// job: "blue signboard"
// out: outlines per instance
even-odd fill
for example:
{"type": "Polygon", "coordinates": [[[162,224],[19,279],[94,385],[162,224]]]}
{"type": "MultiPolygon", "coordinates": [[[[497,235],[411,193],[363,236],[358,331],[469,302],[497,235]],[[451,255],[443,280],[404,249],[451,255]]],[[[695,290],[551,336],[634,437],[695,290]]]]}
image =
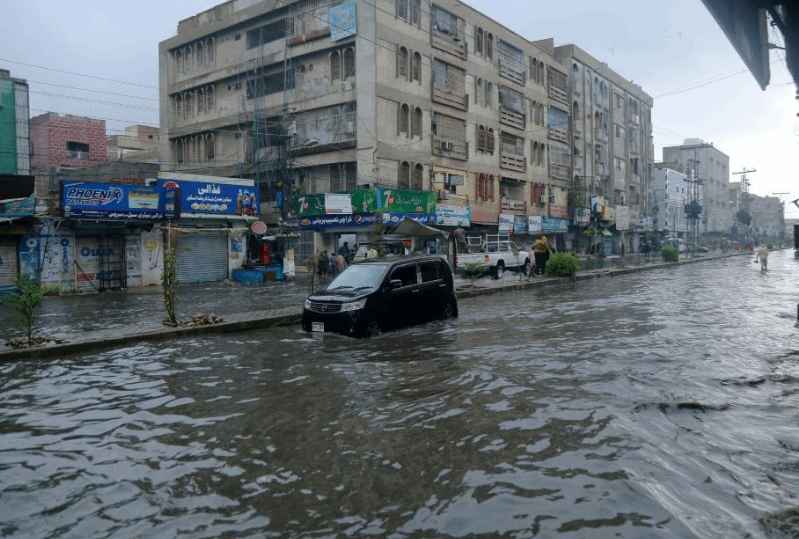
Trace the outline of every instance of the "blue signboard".
{"type": "MultiPolygon", "coordinates": [[[[299,228],[303,230],[315,230],[340,227],[367,226],[373,226],[375,223],[375,214],[367,213],[369,214],[334,214],[322,216],[311,216],[298,219],[299,228]]],[[[428,214],[408,213],[382,213],[383,223],[389,231],[392,227],[397,225],[406,217],[414,220],[422,224],[431,225],[435,223],[435,215],[428,214]]]]}
{"type": "Polygon", "coordinates": [[[330,8],[331,41],[337,41],[356,34],[357,30],[356,18],[356,6],[355,2],[349,2],[335,6],[330,8]]]}
{"type": "Polygon", "coordinates": [[[77,182],[65,181],[62,186],[61,206],[64,217],[102,219],[144,220],[149,221],[165,219],[165,190],[159,187],[118,184],[77,182]]]}
{"type": "Polygon", "coordinates": [[[256,216],[260,215],[260,196],[258,187],[210,182],[187,181],[176,179],[158,179],[156,185],[170,189],[180,188],[180,210],[183,217],[189,216],[230,215],[256,216]]]}

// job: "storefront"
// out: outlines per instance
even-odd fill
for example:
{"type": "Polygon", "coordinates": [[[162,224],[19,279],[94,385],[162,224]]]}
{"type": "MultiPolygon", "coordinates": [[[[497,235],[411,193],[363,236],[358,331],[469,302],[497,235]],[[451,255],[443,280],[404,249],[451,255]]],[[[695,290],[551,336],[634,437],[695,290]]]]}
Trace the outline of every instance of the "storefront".
{"type": "Polygon", "coordinates": [[[260,192],[251,180],[161,172],[155,186],[178,193],[179,219],[168,225],[169,247],[176,248],[177,270],[176,282],[180,284],[221,281],[230,278],[233,270],[240,269],[248,263],[249,225],[258,220],[260,213],[260,192]]]}

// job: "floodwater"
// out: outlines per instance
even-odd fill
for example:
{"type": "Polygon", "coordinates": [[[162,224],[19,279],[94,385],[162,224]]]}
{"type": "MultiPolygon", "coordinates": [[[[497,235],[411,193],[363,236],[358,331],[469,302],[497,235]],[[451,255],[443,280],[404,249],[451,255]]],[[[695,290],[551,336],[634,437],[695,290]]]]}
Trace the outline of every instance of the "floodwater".
{"type": "Polygon", "coordinates": [[[771,253],[766,274],[745,255],[560,286],[460,300],[461,318],[393,332],[371,340],[354,340],[334,335],[310,336],[293,327],[145,344],[55,361],[20,361],[0,365],[0,536],[18,538],[332,537],[749,538],[791,537],[776,530],[796,528],[799,481],[799,330],[796,325],[799,263],[790,250],[771,253]]]}

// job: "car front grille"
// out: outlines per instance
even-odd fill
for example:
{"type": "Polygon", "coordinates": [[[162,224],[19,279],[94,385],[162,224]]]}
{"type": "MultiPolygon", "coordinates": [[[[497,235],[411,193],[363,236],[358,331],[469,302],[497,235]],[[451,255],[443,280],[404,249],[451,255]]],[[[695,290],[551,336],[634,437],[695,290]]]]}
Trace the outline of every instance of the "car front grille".
{"type": "Polygon", "coordinates": [[[341,311],[341,304],[335,303],[330,303],[318,302],[310,301],[310,310],[314,312],[323,313],[335,313],[341,311]]]}

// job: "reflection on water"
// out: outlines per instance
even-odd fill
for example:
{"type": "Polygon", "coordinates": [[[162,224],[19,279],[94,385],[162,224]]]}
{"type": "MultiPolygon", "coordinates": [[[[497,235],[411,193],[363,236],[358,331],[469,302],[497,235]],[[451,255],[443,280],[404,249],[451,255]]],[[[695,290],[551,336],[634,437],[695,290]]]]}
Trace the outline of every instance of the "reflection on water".
{"type": "Polygon", "coordinates": [[[291,327],[138,346],[51,362],[18,362],[0,366],[0,535],[11,537],[461,537],[479,535],[517,537],[768,537],[758,518],[794,519],[799,481],[799,351],[796,322],[798,263],[788,251],[772,254],[769,273],[761,274],[747,257],[705,262],[554,288],[461,300],[461,318],[386,334],[374,340],[355,340],[333,335],[311,336],[291,327]]]}

